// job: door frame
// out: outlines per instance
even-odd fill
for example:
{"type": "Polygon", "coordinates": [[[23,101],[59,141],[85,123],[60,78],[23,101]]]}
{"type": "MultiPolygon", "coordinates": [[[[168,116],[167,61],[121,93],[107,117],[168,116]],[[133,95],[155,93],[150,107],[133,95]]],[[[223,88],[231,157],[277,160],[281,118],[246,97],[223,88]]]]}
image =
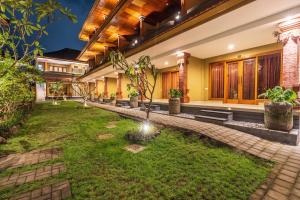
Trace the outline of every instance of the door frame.
{"type": "Polygon", "coordinates": [[[252,57],[248,58],[234,61],[230,61],[226,62],[224,72],[224,103],[241,104],[257,104],[256,97],[257,99],[257,70],[258,62],[257,64],[258,58],[259,57],[252,57]],[[251,59],[253,59],[255,60],[254,73],[254,98],[253,100],[249,100],[243,99],[243,79],[244,81],[243,73],[243,69],[244,61],[249,60],[251,59]],[[228,64],[231,63],[237,63],[238,73],[238,98],[236,99],[229,99],[228,94],[228,76],[229,78],[228,69],[228,64]]]}

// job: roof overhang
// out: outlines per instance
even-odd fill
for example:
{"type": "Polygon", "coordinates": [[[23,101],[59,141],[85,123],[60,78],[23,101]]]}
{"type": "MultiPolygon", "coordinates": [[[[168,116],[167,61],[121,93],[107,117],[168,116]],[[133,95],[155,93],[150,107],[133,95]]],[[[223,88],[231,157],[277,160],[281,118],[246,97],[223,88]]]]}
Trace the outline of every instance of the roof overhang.
{"type": "Polygon", "coordinates": [[[56,58],[44,57],[39,57],[35,60],[37,60],[37,62],[44,62],[56,64],[67,65],[77,65],[88,66],[88,64],[86,62],[80,61],[60,59],[56,58]]]}

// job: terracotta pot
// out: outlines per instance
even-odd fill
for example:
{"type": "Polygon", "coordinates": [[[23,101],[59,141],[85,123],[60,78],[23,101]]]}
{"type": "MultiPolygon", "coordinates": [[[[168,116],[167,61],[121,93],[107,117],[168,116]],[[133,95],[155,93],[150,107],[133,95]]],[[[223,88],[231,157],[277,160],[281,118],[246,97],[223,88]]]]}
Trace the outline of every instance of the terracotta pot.
{"type": "Polygon", "coordinates": [[[293,107],[291,104],[283,103],[265,103],[265,112],[264,117],[265,127],[269,129],[287,131],[291,130],[293,127],[293,107]]]}
{"type": "Polygon", "coordinates": [[[110,98],[111,102],[110,104],[112,105],[116,105],[116,99],[114,98],[115,99],[111,99],[110,98]]]}
{"type": "Polygon", "coordinates": [[[138,96],[134,97],[130,97],[130,107],[133,108],[137,108],[138,106],[138,96]]]}
{"type": "Polygon", "coordinates": [[[169,114],[179,114],[180,112],[180,98],[170,98],[169,101],[169,114]]]}

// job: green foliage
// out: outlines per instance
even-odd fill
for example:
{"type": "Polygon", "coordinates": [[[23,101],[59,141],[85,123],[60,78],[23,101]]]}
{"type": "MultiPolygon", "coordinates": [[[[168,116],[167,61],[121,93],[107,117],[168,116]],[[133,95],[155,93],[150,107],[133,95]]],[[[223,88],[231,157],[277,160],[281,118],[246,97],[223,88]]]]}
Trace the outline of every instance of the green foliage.
{"type": "Polygon", "coordinates": [[[116,93],[111,93],[110,95],[110,99],[115,99],[116,97],[116,93]]]}
{"type": "MultiPolygon", "coordinates": [[[[0,194],[0,199],[8,199],[12,196],[40,188],[50,183],[69,180],[72,193],[72,199],[189,199],[202,199],[211,200],[224,199],[232,200],[236,199],[247,200],[266,179],[272,168],[272,163],[234,150],[225,146],[217,146],[213,142],[186,135],[173,129],[161,129],[161,135],[154,140],[146,144],[146,149],[139,153],[133,154],[123,149],[130,144],[124,137],[126,133],[134,127],[139,127],[139,123],[121,117],[114,113],[92,107],[88,109],[75,109],[80,105],[75,102],[63,102],[59,109],[48,104],[39,104],[16,136],[9,140],[6,145],[0,145],[0,152],[14,151],[21,152],[40,148],[59,147],[63,148],[63,155],[59,158],[50,162],[63,162],[67,168],[66,172],[58,176],[53,176],[47,179],[2,190],[0,194]],[[106,140],[98,140],[99,134],[113,134],[113,138],[106,140]],[[112,121],[117,121],[117,127],[112,129],[106,129],[107,124],[112,121]]],[[[6,176],[24,169],[24,168],[4,170],[0,176],[6,176]]],[[[37,168],[37,164],[27,167],[27,171],[37,168]]]]}
{"type": "Polygon", "coordinates": [[[287,103],[295,105],[300,103],[295,99],[297,99],[297,95],[293,90],[289,89],[284,90],[282,87],[278,86],[277,86],[272,89],[269,89],[264,93],[260,95],[259,94],[259,98],[265,98],[270,100],[274,103],[287,103]]]}
{"type": "Polygon", "coordinates": [[[133,89],[129,88],[128,91],[129,92],[128,96],[129,98],[132,97],[138,97],[139,96],[139,92],[135,89],[133,89]]]}
{"type": "MultiPolygon", "coordinates": [[[[20,63],[33,61],[36,56],[43,54],[43,50],[39,42],[40,38],[48,34],[46,29],[49,24],[55,20],[56,16],[67,16],[72,22],[76,22],[77,20],[75,15],[71,13],[70,9],[64,7],[56,0],[43,0],[39,1],[31,0],[0,0],[0,43],[1,51],[10,55],[14,60],[12,67],[20,63]]],[[[4,74],[0,74],[1,77],[4,74]]]]}
{"type": "Polygon", "coordinates": [[[63,82],[53,82],[55,83],[51,83],[49,89],[51,94],[52,92],[53,96],[62,96],[64,86],[63,82]]]}
{"type": "Polygon", "coordinates": [[[0,64],[0,73],[6,71],[5,75],[0,78],[0,121],[5,121],[14,116],[14,114],[23,109],[23,107],[31,103],[34,99],[35,94],[34,91],[34,86],[35,82],[39,82],[41,80],[40,75],[40,71],[33,66],[29,65],[25,63],[20,64],[16,67],[11,68],[10,66],[14,61],[13,59],[2,57],[0,57],[2,61],[0,64]]]}
{"type": "Polygon", "coordinates": [[[181,90],[177,89],[170,89],[169,94],[171,98],[178,98],[182,97],[182,93],[181,90]]]}

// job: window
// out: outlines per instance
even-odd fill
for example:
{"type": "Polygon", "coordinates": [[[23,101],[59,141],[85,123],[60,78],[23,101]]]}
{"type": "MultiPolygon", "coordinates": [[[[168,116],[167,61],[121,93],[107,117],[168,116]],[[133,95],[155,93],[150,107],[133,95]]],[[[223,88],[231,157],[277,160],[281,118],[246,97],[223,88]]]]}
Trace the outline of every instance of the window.
{"type": "Polygon", "coordinates": [[[38,64],[37,66],[38,70],[43,71],[44,71],[44,68],[43,64],[38,64]]]}
{"type": "Polygon", "coordinates": [[[67,68],[65,66],[63,69],[63,72],[67,72],[67,68]]]}
{"type": "Polygon", "coordinates": [[[280,85],[281,59],[281,53],[279,52],[277,53],[260,56],[258,58],[258,95],[263,93],[268,89],[273,88],[276,86],[280,85]]]}
{"type": "Polygon", "coordinates": [[[58,71],[58,67],[55,66],[54,69],[54,71],[58,72],[56,71],[58,71]]]}
{"type": "Polygon", "coordinates": [[[224,63],[212,63],[211,65],[210,63],[211,88],[211,98],[224,98],[224,63]]]}
{"type": "Polygon", "coordinates": [[[54,71],[54,70],[53,66],[50,66],[50,71],[54,71]]]}

